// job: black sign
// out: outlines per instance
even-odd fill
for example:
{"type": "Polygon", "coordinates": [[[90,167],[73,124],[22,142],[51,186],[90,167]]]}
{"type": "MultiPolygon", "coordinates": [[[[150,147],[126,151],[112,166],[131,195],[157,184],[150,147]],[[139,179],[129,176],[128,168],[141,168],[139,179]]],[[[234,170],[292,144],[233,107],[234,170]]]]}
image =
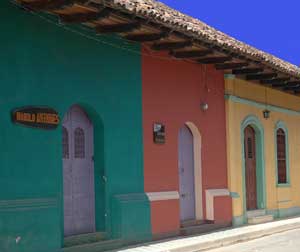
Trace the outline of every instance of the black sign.
{"type": "Polygon", "coordinates": [[[164,144],[165,142],[165,126],[163,124],[159,123],[154,123],[153,128],[153,137],[154,143],[160,144],[164,144]]]}
{"type": "Polygon", "coordinates": [[[27,126],[36,128],[49,129],[56,129],[60,121],[58,113],[53,109],[51,108],[45,107],[41,107],[29,106],[27,107],[19,108],[12,111],[12,121],[15,123],[27,126]]]}

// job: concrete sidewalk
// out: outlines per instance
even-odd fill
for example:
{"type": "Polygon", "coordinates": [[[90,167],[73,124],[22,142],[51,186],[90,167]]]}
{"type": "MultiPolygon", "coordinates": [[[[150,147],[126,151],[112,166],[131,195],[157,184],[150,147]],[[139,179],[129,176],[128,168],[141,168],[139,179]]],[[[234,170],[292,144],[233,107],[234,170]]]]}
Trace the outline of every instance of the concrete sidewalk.
{"type": "Polygon", "coordinates": [[[209,234],[182,238],[182,237],[162,241],[158,242],[149,243],[134,247],[124,249],[114,250],[120,252],[197,252],[217,248],[233,244],[258,238],[276,233],[283,232],[289,230],[300,228],[300,217],[276,221],[268,223],[255,225],[251,226],[245,226],[238,228],[229,229],[212,233],[209,234]]]}

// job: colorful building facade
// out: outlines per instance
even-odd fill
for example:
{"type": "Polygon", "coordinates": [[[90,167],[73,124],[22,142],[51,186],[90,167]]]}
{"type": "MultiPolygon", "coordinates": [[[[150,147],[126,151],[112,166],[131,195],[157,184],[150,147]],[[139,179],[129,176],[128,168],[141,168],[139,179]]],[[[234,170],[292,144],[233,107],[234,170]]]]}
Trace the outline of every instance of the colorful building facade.
{"type": "Polygon", "coordinates": [[[240,80],[231,75],[227,75],[225,79],[225,83],[227,122],[227,140],[229,185],[233,201],[233,225],[239,225],[247,223],[247,213],[252,210],[261,210],[261,214],[266,216],[270,215],[274,218],[279,218],[299,215],[300,211],[300,199],[299,192],[300,188],[297,182],[300,176],[298,167],[299,165],[299,134],[298,126],[300,122],[299,113],[300,101],[299,97],[269,88],[254,84],[244,80],[240,80]],[[254,166],[255,178],[251,178],[251,170],[254,166]],[[249,135],[248,129],[253,132],[253,136],[249,135]],[[264,115],[267,110],[268,116],[264,115]],[[282,162],[285,164],[280,168],[282,162]],[[252,149],[248,146],[253,145],[252,149]]]}
{"type": "Polygon", "coordinates": [[[183,226],[207,224],[222,227],[231,225],[231,201],[227,185],[226,134],[223,74],[212,67],[175,60],[166,53],[152,53],[153,57],[145,56],[139,43],[129,44],[117,37],[105,36],[101,42],[94,40],[95,36],[89,32],[78,27],[69,30],[60,26],[52,16],[41,14],[30,15],[27,11],[21,11],[10,3],[2,2],[0,7],[2,16],[15,15],[14,23],[3,23],[6,49],[1,61],[3,89],[1,93],[2,127],[1,140],[5,147],[1,152],[0,251],[24,251],[28,252],[43,251],[71,251],[83,243],[87,246],[100,243],[95,249],[105,249],[129,243],[154,239],[180,234],[183,226]],[[27,124],[39,115],[29,111],[37,109],[55,110],[59,119],[58,126],[47,130],[27,124]],[[165,144],[155,143],[153,139],[153,127],[156,122],[165,126],[165,144]],[[201,107],[202,103],[208,105],[208,110],[201,107]],[[219,152],[217,160],[212,152],[219,152]],[[111,240],[108,246],[101,242],[111,240]],[[16,118],[10,118],[17,113],[16,118]]]}
{"type": "MultiPolygon", "coordinates": [[[[108,234],[110,239],[121,238],[125,240],[135,239],[140,240],[151,237],[150,207],[148,199],[144,192],[143,159],[141,61],[140,56],[106,46],[100,45],[95,42],[71,33],[16,8],[8,2],[2,1],[0,9],[1,15],[5,17],[14,13],[15,21],[2,23],[3,39],[6,48],[1,59],[1,100],[2,126],[1,139],[3,147],[1,151],[0,192],[0,251],[61,251],[64,243],[64,235],[95,232],[108,234]],[[11,122],[11,111],[26,106],[45,106],[57,110],[61,122],[53,131],[26,127],[11,122]],[[86,217],[93,215],[91,210],[84,207],[94,205],[93,224],[86,217]],[[85,196],[92,193],[85,190],[93,190],[95,202],[85,196]],[[85,130],[84,135],[80,134],[80,129],[85,130]],[[86,173],[78,170],[88,168],[86,173]],[[94,181],[94,190],[90,185],[94,181]],[[64,140],[64,157],[62,145],[64,140]]],[[[139,51],[139,45],[131,45],[130,49],[139,51]]],[[[106,42],[118,44],[118,40],[111,39],[106,42]]]]}
{"type": "Polygon", "coordinates": [[[179,13],[156,1],[134,1],[128,0],[67,2],[54,0],[18,0],[15,5],[10,2],[0,2],[0,15],[7,20],[14,16],[13,22],[2,22],[4,52],[0,60],[2,89],[0,99],[2,103],[0,169],[0,251],[55,252],[102,251],[129,244],[172,236],[193,234],[231,225],[240,225],[249,222],[249,216],[257,213],[269,218],[290,216],[299,213],[297,158],[297,133],[299,97],[281,91],[300,91],[300,73],[298,68],[261,52],[217,31],[201,22],[179,13]],[[260,80],[290,89],[280,91],[258,85],[260,80]],[[159,10],[161,14],[153,16],[159,10]]]}
{"type": "MultiPolygon", "coordinates": [[[[203,221],[207,220],[217,223],[231,225],[231,201],[227,185],[226,150],[224,88],[224,80],[223,73],[210,66],[199,65],[170,59],[163,60],[145,55],[142,60],[143,98],[144,159],[144,169],[145,191],[150,196],[152,232],[156,235],[178,232],[182,223],[191,220],[203,221]],[[152,128],[155,121],[164,124],[166,128],[166,142],[162,145],[153,143],[152,128]],[[208,110],[201,109],[201,104],[208,104],[208,110]],[[215,153],[218,153],[218,158],[215,158],[215,153]],[[189,200],[188,196],[196,200],[189,200]],[[191,139],[189,144],[189,135],[191,139]]],[[[165,54],[153,53],[152,56],[169,57],[165,54]]]]}

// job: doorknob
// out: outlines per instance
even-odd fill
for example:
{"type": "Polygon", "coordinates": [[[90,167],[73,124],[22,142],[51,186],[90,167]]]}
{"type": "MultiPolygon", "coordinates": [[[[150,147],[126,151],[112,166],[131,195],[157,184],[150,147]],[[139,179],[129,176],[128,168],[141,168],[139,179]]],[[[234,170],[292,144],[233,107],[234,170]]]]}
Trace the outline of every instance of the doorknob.
{"type": "Polygon", "coordinates": [[[107,182],[107,177],[103,175],[103,177],[102,178],[105,183],[107,182]]]}
{"type": "Polygon", "coordinates": [[[186,194],[181,194],[180,196],[183,198],[187,197],[186,196],[186,194]]]}

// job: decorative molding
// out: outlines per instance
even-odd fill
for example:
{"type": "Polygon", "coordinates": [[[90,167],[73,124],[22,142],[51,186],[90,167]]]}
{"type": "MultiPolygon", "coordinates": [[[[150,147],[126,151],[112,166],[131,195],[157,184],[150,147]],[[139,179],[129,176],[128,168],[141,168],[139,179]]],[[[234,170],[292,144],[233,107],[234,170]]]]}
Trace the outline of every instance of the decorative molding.
{"type": "Polygon", "coordinates": [[[243,98],[236,96],[228,94],[225,94],[225,99],[233,102],[247,105],[256,107],[262,109],[267,109],[274,112],[278,112],[296,116],[300,116],[300,110],[294,110],[281,107],[273,105],[270,105],[255,101],[249,99],[243,98]]]}
{"type": "Polygon", "coordinates": [[[240,198],[240,196],[238,192],[230,192],[230,196],[233,198],[240,198]]]}
{"type": "Polygon", "coordinates": [[[57,207],[58,203],[58,202],[57,198],[30,198],[32,199],[27,199],[7,200],[1,200],[0,203],[0,211],[26,211],[39,209],[43,209],[57,207]]]}
{"type": "Polygon", "coordinates": [[[244,215],[240,215],[242,216],[233,216],[232,221],[232,226],[234,227],[238,227],[242,226],[246,223],[245,220],[246,219],[244,215]]]}
{"type": "Polygon", "coordinates": [[[236,76],[233,74],[224,74],[224,78],[227,79],[235,79],[236,76]]]}
{"type": "Polygon", "coordinates": [[[278,218],[285,218],[289,217],[298,216],[300,213],[300,207],[298,206],[293,206],[295,207],[288,208],[278,209],[278,218]]]}
{"type": "Polygon", "coordinates": [[[143,201],[147,200],[147,197],[145,193],[132,193],[128,194],[122,194],[114,195],[114,198],[121,202],[139,201],[143,201]]]}
{"type": "MultiPolygon", "coordinates": [[[[300,206],[293,206],[295,207],[286,208],[270,209],[266,209],[266,214],[269,215],[273,215],[274,219],[291,217],[298,216],[300,215],[300,206]]],[[[233,216],[232,223],[233,223],[233,227],[236,227],[241,226],[247,223],[247,218],[246,214],[244,214],[240,216],[233,216]]]]}
{"type": "Polygon", "coordinates": [[[228,189],[208,189],[210,190],[206,190],[206,219],[209,220],[214,221],[214,199],[215,197],[226,196],[230,196],[230,193],[228,189]]]}
{"type": "Polygon", "coordinates": [[[289,133],[288,128],[284,122],[279,120],[276,124],[275,126],[274,133],[274,142],[275,150],[274,148],[275,154],[275,166],[276,182],[276,186],[279,187],[290,187],[290,164],[289,159],[290,161],[289,155],[290,157],[289,146],[289,133]],[[284,131],[285,135],[285,144],[286,164],[286,183],[279,183],[278,180],[278,165],[277,146],[277,133],[278,129],[282,129],[284,131]]]}
{"type": "Polygon", "coordinates": [[[178,191],[168,191],[164,192],[150,192],[146,193],[150,202],[155,201],[161,201],[170,200],[179,199],[179,195],[178,191]]]}
{"type": "Polygon", "coordinates": [[[242,161],[242,175],[243,201],[243,206],[244,212],[247,212],[246,201],[246,177],[245,156],[245,152],[244,150],[245,146],[244,139],[245,141],[244,131],[246,127],[251,126],[255,130],[256,140],[256,162],[257,184],[257,198],[259,209],[263,209],[266,207],[267,197],[266,189],[265,158],[265,144],[264,129],[263,125],[260,121],[257,116],[253,115],[249,115],[241,122],[241,132],[240,130],[241,138],[241,143],[242,149],[241,153],[242,161]]]}

